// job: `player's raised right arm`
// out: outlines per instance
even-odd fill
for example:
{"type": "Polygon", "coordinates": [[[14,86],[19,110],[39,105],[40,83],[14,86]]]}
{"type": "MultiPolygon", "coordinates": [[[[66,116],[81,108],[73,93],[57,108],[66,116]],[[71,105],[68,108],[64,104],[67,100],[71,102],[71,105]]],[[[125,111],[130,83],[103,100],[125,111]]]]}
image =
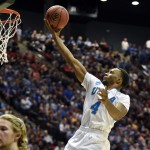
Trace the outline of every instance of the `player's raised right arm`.
{"type": "Polygon", "coordinates": [[[60,39],[58,35],[54,36],[53,37],[55,41],[57,46],[58,46],[59,50],[59,51],[67,62],[70,64],[73,69],[78,80],[82,83],[85,75],[86,74],[86,70],[84,66],[75,58],[69,50],[64,44],[61,39],[60,39]]]}
{"type": "Polygon", "coordinates": [[[72,67],[78,80],[82,83],[85,75],[87,71],[86,70],[84,66],[77,60],[69,50],[64,44],[58,35],[59,34],[55,32],[51,27],[48,21],[46,19],[44,20],[47,27],[52,34],[58,48],[59,48],[59,52],[61,53],[64,58],[72,67]]]}

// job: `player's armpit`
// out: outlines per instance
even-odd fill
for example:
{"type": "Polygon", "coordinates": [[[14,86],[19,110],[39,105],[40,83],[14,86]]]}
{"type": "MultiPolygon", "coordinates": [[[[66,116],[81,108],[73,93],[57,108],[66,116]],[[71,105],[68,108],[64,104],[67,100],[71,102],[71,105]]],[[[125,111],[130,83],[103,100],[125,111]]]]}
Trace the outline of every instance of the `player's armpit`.
{"type": "Polygon", "coordinates": [[[116,105],[116,107],[120,112],[119,116],[118,114],[118,119],[116,120],[119,120],[125,116],[127,114],[128,110],[127,109],[122,103],[118,102],[116,105]]]}

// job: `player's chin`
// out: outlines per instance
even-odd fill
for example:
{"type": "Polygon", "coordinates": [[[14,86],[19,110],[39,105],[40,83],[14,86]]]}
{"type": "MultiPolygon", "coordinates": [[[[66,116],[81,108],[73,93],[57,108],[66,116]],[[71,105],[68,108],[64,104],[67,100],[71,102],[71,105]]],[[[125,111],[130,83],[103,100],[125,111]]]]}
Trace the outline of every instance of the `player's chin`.
{"type": "Polygon", "coordinates": [[[104,77],[102,82],[106,87],[108,84],[108,82],[104,77]]]}

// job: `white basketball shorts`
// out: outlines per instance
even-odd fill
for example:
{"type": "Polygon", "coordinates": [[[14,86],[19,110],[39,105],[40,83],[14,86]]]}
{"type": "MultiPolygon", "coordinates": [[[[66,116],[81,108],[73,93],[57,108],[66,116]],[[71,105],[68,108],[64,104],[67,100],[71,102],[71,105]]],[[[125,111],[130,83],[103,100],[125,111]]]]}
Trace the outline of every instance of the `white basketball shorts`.
{"type": "Polygon", "coordinates": [[[81,126],[75,133],[73,137],[68,141],[67,145],[66,145],[64,150],[110,150],[110,144],[108,140],[108,133],[107,133],[103,131],[93,129],[89,128],[84,128],[86,127],[81,126]]]}

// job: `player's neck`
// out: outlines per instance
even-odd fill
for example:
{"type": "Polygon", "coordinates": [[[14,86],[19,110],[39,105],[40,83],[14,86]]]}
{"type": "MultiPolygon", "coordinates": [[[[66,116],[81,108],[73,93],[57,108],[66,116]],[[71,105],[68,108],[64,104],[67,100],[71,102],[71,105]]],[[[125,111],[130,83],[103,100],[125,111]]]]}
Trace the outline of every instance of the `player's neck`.
{"type": "Polygon", "coordinates": [[[119,90],[121,89],[117,86],[111,85],[109,86],[107,86],[107,90],[115,89],[119,90]]]}

